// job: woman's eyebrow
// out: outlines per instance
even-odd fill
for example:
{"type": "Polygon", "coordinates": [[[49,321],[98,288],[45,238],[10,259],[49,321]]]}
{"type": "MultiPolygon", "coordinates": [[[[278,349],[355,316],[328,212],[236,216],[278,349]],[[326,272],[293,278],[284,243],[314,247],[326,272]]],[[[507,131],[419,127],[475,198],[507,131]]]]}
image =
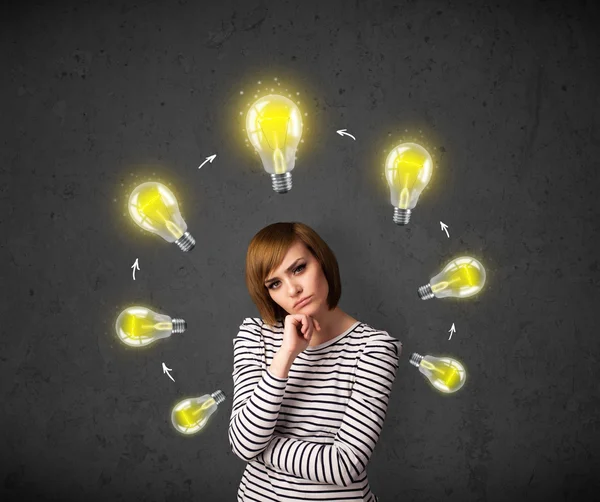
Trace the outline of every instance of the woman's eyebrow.
{"type": "MultiPolygon", "coordinates": [[[[302,259],[304,257],[299,257],[301,258],[297,258],[286,270],[286,272],[288,272],[294,267],[296,263],[302,259]]],[[[274,281],[279,278],[275,277],[274,278],[268,279],[265,281],[265,285],[274,281]]]]}

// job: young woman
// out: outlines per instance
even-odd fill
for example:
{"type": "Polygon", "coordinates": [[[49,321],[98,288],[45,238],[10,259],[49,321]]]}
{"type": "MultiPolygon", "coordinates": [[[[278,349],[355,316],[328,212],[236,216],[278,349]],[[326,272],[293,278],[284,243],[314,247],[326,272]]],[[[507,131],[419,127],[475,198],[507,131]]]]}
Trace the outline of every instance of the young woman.
{"type": "Polygon", "coordinates": [[[247,463],[237,494],[238,501],[266,501],[333,500],[374,502],[378,500],[370,489],[366,469],[382,429],[402,347],[398,340],[355,319],[337,307],[342,291],[337,261],[332,251],[314,230],[303,223],[282,223],[269,225],[254,236],[248,248],[246,262],[246,285],[260,313],[260,318],[245,318],[234,341],[233,400],[229,431],[229,439],[233,452],[247,463]]]}

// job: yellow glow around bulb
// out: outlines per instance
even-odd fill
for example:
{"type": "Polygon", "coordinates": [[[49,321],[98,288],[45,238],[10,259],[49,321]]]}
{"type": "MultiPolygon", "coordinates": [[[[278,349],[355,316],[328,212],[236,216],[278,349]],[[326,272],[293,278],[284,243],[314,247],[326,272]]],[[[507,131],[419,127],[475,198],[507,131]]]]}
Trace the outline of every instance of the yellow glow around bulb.
{"type": "Polygon", "coordinates": [[[435,297],[440,298],[449,296],[463,298],[469,297],[478,293],[483,288],[486,278],[486,273],[484,268],[479,261],[471,257],[466,256],[455,259],[448,263],[440,273],[430,280],[431,290],[435,297]]]}
{"type": "Polygon", "coordinates": [[[260,98],[251,105],[246,117],[246,130],[249,140],[260,156],[265,170],[270,174],[282,174],[294,170],[296,150],[301,138],[303,127],[301,113],[297,105],[287,97],[275,94],[271,94],[260,98]]]}
{"type": "Polygon", "coordinates": [[[391,195],[391,204],[395,207],[402,209],[413,209],[416,205],[422,191],[428,183],[432,175],[433,163],[431,156],[425,148],[415,143],[403,143],[393,148],[387,157],[385,164],[385,172],[391,195]]]}
{"type": "Polygon", "coordinates": [[[115,323],[115,329],[118,337],[125,344],[134,347],[141,347],[146,346],[157,340],[168,337],[173,333],[183,332],[185,329],[185,321],[178,319],[172,319],[168,315],[159,314],[145,307],[137,306],[133,306],[122,311],[119,315],[115,323]]]}
{"type": "Polygon", "coordinates": [[[172,192],[163,184],[156,182],[146,182],[135,188],[129,197],[129,212],[133,220],[142,228],[158,235],[169,242],[174,242],[181,238],[188,227],[180,214],[177,201],[172,192]]]}

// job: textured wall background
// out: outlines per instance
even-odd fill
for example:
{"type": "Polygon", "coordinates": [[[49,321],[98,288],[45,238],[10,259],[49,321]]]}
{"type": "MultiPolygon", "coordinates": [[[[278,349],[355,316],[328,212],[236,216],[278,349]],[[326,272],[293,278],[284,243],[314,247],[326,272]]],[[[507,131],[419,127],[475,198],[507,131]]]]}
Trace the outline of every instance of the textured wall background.
{"type": "Polygon", "coordinates": [[[369,467],[370,485],[383,501],[506,501],[591,500],[599,488],[599,346],[597,339],[600,134],[598,3],[588,2],[342,2],[199,2],[181,1],[15,3],[2,14],[0,195],[2,311],[0,349],[1,441],[0,494],[3,500],[233,501],[245,465],[231,451],[226,437],[232,397],[232,341],[244,317],[257,315],[243,280],[246,245],[260,228],[275,221],[303,221],[317,230],[338,255],[343,281],[342,310],[402,340],[404,349],[384,430],[369,467]],[[275,195],[258,159],[245,145],[241,112],[260,81],[295,91],[306,116],[305,142],[300,149],[290,194],[275,195]],[[383,173],[384,150],[405,139],[417,140],[432,150],[436,171],[406,228],[395,226],[383,173]],[[170,183],[198,246],[189,254],[135,228],[125,213],[129,191],[146,178],[170,183]],[[135,302],[188,321],[188,331],[139,352],[117,343],[113,327],[117,313],[135,302]],[[476,299],[420,301],[415,290],[458,253],[479,256],[488,272],[486,288],[476,299]],[[170,407],[182,397],[207,394],[221,388],[228,397],[201,436],[181,439],[168,422],[170,407]],[[465,387],[453,396],[438,395],[407,359],[413,351],[458,357],[470,375],[465,387]],[[161,371],[162,361],[173,370],[174,383],[161,371]],[[131,267],[137,257],[141,268],[133,282],[131,267]],[[214,153],[218,158],[198,170],[203,160],[214,153]],[[440,219],[449,225],[450,239],[440,229],[440,219]],[[357,140],[335,134],[343,127],[357,140]],[[453,322],[458,331],[447,340],[453,322]]]}

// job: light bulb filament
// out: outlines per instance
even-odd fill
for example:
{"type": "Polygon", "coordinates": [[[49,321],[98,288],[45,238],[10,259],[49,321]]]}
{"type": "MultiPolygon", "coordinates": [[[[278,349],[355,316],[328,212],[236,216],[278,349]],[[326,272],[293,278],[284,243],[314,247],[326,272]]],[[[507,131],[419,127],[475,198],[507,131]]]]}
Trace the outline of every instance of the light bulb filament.
{"type": "Polygon", "coordinates": [[[284,147],[286,143],[288,130],[289,120],[289,116],[283,116],[263,117],[261,112],[259,120],[259,125],[261,130],[268,145],[271,149],[276,150],[284,147]]]}
{"type": "Polygon", "coordinates": [[[425,360],[422,360],[420,364],[427,369],[434,371],[437,371],[437,367],[431,363],[425,360]]]}
{"type": "Polygon", "coordinates": [[[204,417],[204,412],[212,407],[214,403],[214,399],[207,399],[202,405],[198,406],[191,405],[186,409],[182,409],[177,412],[177,417],[179,422],[182,426],[189,427],[193,426],[199,423],[204,417]]]}
{"type": "Polygon", "coordinates": [[[195,414],[197,414],[211,407],[214,401],[213,399],[209,399],[203,403],[194,413],[195,414]]]}
{"type": "Polygon", "coordinates": [[[401,192],[400,197],[399,208],[406,209],[408,203],[410,199],[410,193],[409,189],[405,188],[403,188],[401,192]]]}
{"type": "Polygon", "coordinates": [[[175,238],[179,238],[183,233],[182,229],[179,228],[174,222],[170,221],[166,221],[165,225],[167,229],[175,238]]]}
{"type": "Polygon", "coordinates": [[[170,212],[167,218],[162,213],[160,209],[156,209],[156,213],[162,220],[164,222],[167,229],[176,239],[180,237],[183,233],[183,232],[172,220],[170,212]]]}
{"type": "Polygon", "coordinates": [[[448,281],[442,281],[436,284],[431,286],[432,292],[436,292],[441,291],[449,287],[450,285],[451,284],[455,282],[460,281],[460,278],[455,278],[457,279],[452,279],[448,281]]]}
{"type": "Polygon", "coordinates": [[[420,362],[422,366],[430,370],[438,375],[436,378],[443,382],[447,387],[453,387],[458,381],[460,376],[458,370],[450,364],[443,363],[436,365],[424,360],[420,362]]]}
{"type": "Polygon", "coordinates": [[[180,237],[184,232],[175,224],[170,220],[171,214],[169,214],[169,218],[164,216],[159,208],[154,209],[154,217],[150,216],[145,210],[154,202],[159,199],[160,199],[160,195],[157,195],[147,202],[141,205],[137,204],[134,207],[140,211],[141,217],[141,222],[148,222],[152,224],[156,224],[160,219],[164,222],[167,229],[176,239],[180,237]],[[159,219],[156,216],[160,217],[159,219]]]}
{"type": "Polygon", "coordinates": [[[171,322],[159,322],[154,324],[140,323],[136,317],[132,315],[129,318],[129,329],[126,330],[127,334],[132,337],[140,337],[154,330],[157,331],[167,331],[171,332],[173,328],[171,322]]]}
{"type": "Polygon", "coordinates": [[[466,282],[470,285],[474,284],[474,280],[471,274],[470,275],[469,267],[465,266],[462,266],[461,268],[463,273],[465,274],[465,282],[466,282]]]}
{"type": "Polygon", "coordinates": [[[136,205],[136,206],[140,212],[145,213],[146,208],[147,208],[153,205],[157,200],[161,199],[161,197],[159,193],[154,194],[156,195],[150,196],[152,197],[145,202],[140,205],[136,205]]]}
{"type": "Polygon", "coordinates": [[[278,148],[274,151],[273,155],[273,159],[275,172],[277,174],[281,174],[286,172],[286,169],[285,158],[282,151],[278,148]]]}

